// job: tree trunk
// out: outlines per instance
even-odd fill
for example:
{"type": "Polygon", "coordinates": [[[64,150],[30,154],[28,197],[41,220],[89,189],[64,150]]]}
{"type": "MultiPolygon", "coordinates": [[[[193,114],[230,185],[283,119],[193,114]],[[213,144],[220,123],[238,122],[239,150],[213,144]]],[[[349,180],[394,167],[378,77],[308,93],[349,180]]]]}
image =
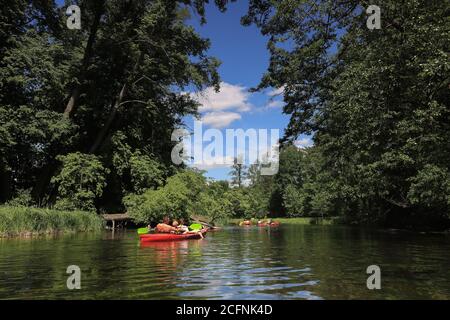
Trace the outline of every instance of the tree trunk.
{"type": "MultiPolygon", "coordinates": [[[[70,118],[73,114],[81,92],[81,86],[86,77],[86,72],[90,62],[93,52],[93,46],[95,41],[101,18],[105,11],[104,4],[106,0],[101,0],[95,8],[95,15],[93,23],[91,27],[80,70],[78,76],[78,82],[72,90],[67,104],[64,111],[63,116],[65,118],[70,118]]],[[[37,202],[41,203],[48,189],[51,179],[58,167],[56,164],[49,164],[44,167],[38,177],[32,192],[33,197],[37,202]]]]}
{"type": "Polygon", "coordinates": [[[109,115],[107,120],[103,127],[102,127],[90,149],[89,153],[96,153],[108,132],[110,128],[113,123],[119,107],[120,107],[121,102],[122,102],[127,90],[127,83],[125,83],[122,87],[122,88],[109,115]]]}
{"type": "Polygon", "coordinates": [[[4,171],[0,165],[0,202],[4,202],[10,199],[11,195],[11,178],[9,172],[5,170],[4,171]]]}
{"type": "Polygon", "coordinates": [[[102,15],[104,14],[104,0],[103,0],[97,5],[94,20],[90,30],[88,41],[86,46],[81,67],[78,78],[78,82],[72,90],[69,100],[66,106],[63,114],[64,118],[70,118],[74,111],[80,95],[81,91],[81,86],[84,81],[86,77],[86,72],[90,61],[92,56],[93,48],[102,15]]]}
{"type": "Polygon", "coordinates": [[[90,149],[89,153],[93,154],[97,152],[99,149],[110,129],[114,121],[117,114],[119,108],[123,101],[123,99],[127,93],[129,87],[131,82],[135,75],[144,57],[144,53],[141,52],[140,56],[133,69],[130,75],[126,81],[123,85],[120,92],[104,125],[101,129],[96,138],[93,144],[90,149]]]}
{"type": "Polygon", "coordinates": [[[48,191],[48,187],[50,184],[51,179],[54,173],[57,168],[57,164],[49,162],[51,163],[46,164],[40,171],[35,184],[32,191],[32,196],[35,201],[39,204],[43,204],[44,197],[47,191],[48,191]]]}

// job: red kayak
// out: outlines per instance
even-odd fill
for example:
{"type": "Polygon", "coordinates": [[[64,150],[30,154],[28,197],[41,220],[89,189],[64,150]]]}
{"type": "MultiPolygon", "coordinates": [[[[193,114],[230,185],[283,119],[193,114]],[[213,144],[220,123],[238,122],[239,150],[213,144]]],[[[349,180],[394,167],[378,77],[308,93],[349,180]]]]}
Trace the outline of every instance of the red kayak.
{"type": "MultiPolygon", "coordinates": [[[[140,235],[140,240],[144,242],[154,242],[173,241],[177,241],[193,239],[201,239],[201,235],[197,233],[178,234],[164,233],[154,233],[150,234],[146,234],[140,235]]],[[[207,229],[202,229],[201,232],[204,237],[205,233],[206,235],[207,229]]]]}

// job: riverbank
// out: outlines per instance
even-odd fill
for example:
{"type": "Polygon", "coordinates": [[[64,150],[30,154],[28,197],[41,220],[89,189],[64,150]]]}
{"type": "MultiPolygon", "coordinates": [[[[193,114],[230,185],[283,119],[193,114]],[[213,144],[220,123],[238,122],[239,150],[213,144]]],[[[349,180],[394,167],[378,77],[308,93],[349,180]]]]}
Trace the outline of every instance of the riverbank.
{"type": "Polygon", "coordinates": [[[0,206],[0,237],[23,237],[36,235],[56,233],[67,232],[101,231],[104,226],[104,222],[101,217],[94,213],[79,211],[63,211],[40,208],[24,207],[0,206]]]}
{"type": "MultiPolygon", "coordinates": [[[[334,217],[328,218],[306,217],[297,217],[295,218],[270,218],[274,221],[278,221],[282,224],[297,225],[327,225],[338,224],[338,218],[334,217]]],[[[244,219],[240,218],[238,219],[232,219],[228,220],[228,224],[237,225],[244,219]]],[[[253,222],[255,225],[257,221],[255,218],[253,222]]]]}

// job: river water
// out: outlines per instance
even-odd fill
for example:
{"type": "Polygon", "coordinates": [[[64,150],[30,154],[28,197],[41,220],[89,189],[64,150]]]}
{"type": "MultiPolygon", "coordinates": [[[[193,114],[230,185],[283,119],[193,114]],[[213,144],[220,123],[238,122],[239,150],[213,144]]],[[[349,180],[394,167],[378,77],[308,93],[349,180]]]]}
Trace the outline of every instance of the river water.
{"type": "Polygon", "coordinates": [[[450,234],[423,234],[400,231],[385,231],[333,226],[286,225],[276,229],[252,227],[231,227],[209,233],[204,240],[197,240],[141,245],[135,231],[107,232],[96,234],[79,234],[37,239],[0,239],[0,299],[7,299],[450,299],[450,234]],[[368,276],[366,270],[369,265],[378,265],[381,271],[381,290],[368,290],[366,283],[368,276]],[[78,265],[81,270],[81,290],[68,290],[66,283],[69,276],[66,272],[69,265],[78,265]]]}

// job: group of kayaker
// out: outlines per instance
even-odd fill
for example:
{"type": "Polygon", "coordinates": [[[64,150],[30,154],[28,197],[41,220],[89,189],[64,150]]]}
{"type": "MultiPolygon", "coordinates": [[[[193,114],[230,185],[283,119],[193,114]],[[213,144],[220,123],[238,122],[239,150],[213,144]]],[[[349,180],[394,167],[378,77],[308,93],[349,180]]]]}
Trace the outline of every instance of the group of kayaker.
{"type": "MultiPolygon", "coordinates": [[[[189,227],[184,224],[184,219],[178,219],[180,220],[173,219],[171,222],[171,220],[168,216],[164,216],[162,222],[156,225],[155,230],[156,233],[161,233],[182,234],[188,234],[190,233],[195,234],[199,234],[203,239],[203,233],[199,230],[190,230],[189,227]]],[[[150,230],[150,225],[149,228],[150,230]]]]}
{"type": "MultiPolygon", "coordinates": [[[[267,219],[262,220],[258,220],[256,224],[259,226],[279,226],[280,223],[276,221],[272,221],[271,217],[267,219]]],[[[240,226],[249,226],[253,225],[252,219],[247,219],[245,220],[240,222],[239,225],[240,226]]]]}

